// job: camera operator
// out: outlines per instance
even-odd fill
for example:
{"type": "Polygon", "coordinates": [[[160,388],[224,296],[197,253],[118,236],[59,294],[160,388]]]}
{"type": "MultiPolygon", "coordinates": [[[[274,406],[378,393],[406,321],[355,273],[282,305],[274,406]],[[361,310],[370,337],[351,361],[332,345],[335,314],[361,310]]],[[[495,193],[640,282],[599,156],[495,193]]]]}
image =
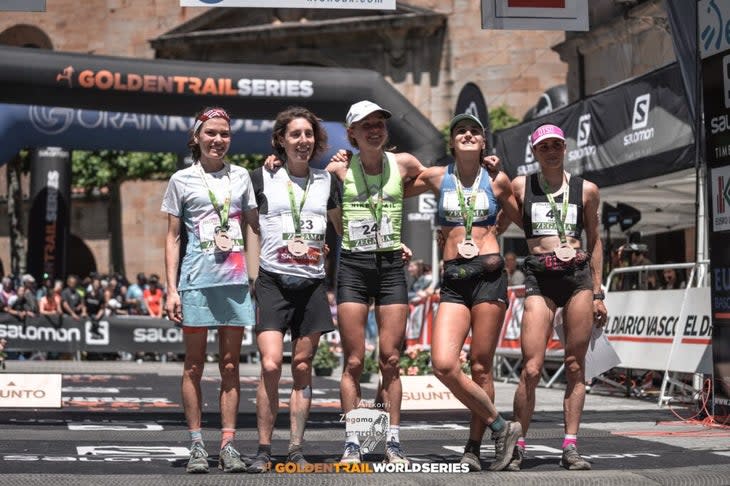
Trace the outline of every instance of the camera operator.
{"type": "MultiPolygon", "coordinates": [[[[654,263],[647,257],[648,252],[648,248],[646,244],[634,243],[627,243],[618,249],[619,259],[623,262],[624,266],[630,267],[650,265],[654,263]]],[[[654,271],[643,270],[633,273],[624,274],[620,290],[654,290],[658,288],[657,281],[657,277],[654,271]]]]}

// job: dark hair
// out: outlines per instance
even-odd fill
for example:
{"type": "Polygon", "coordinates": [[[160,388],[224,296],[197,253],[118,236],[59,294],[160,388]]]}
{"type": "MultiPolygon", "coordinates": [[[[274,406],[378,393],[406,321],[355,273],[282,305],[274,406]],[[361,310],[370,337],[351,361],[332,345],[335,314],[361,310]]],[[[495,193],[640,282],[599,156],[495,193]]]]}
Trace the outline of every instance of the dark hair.
{"type": "MultiPolygon", "coordinates": [[[[199,132],[202,124],[195,129],[195,121],[194,123],[189,132],[189,136],[187,144],[187,147],[191,150],[191,154],[194,161],[200,160],[201,155],[201,151],[199,145],[195,140],[195,139],[199,132]]],[[[197,122],[203,114],[209,111],[214,110],[220,110],[226,112],[225,108],[217,107],[205,107],[194,115],[194,118],[197,122]]],[[[230,120],[229,123],[230,126],[230,120]]]]}
{"type": "Polygon", "coordinates": [[[272,133],[271,144],[274,150],[281,160],[285,160],[286,156],[285,150],[278,139],[284,137],[288,124],[292,121],[299,118],[305,119],[311,124],[314,134],[315,145],[312,156],[314,158],[324,152],[328,147],[327,143],[328,139],[327,133],[318,117],[308,109],[298,106],[292,106],[278,113],[275,121],[272,133]]]}

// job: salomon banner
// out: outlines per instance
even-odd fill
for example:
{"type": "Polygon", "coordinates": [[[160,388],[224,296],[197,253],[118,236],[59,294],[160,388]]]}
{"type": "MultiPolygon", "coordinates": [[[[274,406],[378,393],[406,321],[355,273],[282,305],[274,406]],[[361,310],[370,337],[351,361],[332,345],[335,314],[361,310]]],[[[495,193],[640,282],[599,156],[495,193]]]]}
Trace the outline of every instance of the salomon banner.
{"type": "Polygon", "coordinates": [[[69,151],[59,147],[45,147],[36,149],[32,154],[31,171],[31,203],[28,234],[27,270],[39,282],[48,277],[52,279],[65,277],[67,247],[70,223],[71,167],[69,151]]]}
{"type": "Polygon", "coordinates": [[[564,130],[567,144],[566,170],[575,175],[580,175],[602,187],[606,187],[666,174],[693,167],[693,133],[679,67],[676,63],[605,91],[531,121],[497,133],[497,154],[502,158],[505,170],[511,178],[538,172],[538,165],[529,147],[529,135],[537,126],[547,123],[558,125],[564,130]]]}
{"type": "Polygon", "coordinates": [[[715,404],[724,406],[730,411],[730,251],[730,154],[730,37],[726,36],[730,19],[730,5],[726,2],[704,0],[698,3],[698,31],[700,35],[698,46],[702,60],[704,120],[705,124],[705,157],[708,168],[708,206],[710,214],[709,236],[710,256],[713,367],[715,404]]]}
{"type": "MultiPolygon", "coordinates": [[[[78,351],[109,353],[124,351],[132,353],[140,352],[161,353],[184,353],[183,335],[182,328],[174,325],[170,320],[141,316],[111,316],[101,319],[96,329],[90,320],[76,320],[67,315],[59,316],[39,316],[20,321],[10,314],[0,313],[0,339],[7,339],[6,351],[49,351],[74,353],[78,351]]],[[[256,349],[251,329],[246,327],[242,342],[242,354],[255,353],[256,349]]],[[[218,353],[217,330],[210,329],[207,338],[207,353],[218,353]]]]}

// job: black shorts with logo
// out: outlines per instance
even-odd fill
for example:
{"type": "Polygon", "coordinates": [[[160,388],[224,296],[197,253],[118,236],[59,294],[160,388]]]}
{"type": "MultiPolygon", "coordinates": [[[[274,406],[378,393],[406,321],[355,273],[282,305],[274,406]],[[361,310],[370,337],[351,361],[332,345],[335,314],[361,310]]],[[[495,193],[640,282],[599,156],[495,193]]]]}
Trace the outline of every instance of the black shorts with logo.
{"type": "Polygon", "coordinates": [[[576,292],[583,290],[593,290],[593,279],[590,264],[590,254],[582,250],[578,250],[576,257],[570,262],[562,262],[552,253],[533,255],[528,256],[523,263],[522,269],[525,276],[525,287],[527,296],[540,295],[551,299],[557,307],[563,307],[576,292]]]}
{"type": "Polygon", "coordinates": [[[373,297],[376,305],[403,304],[408,304],[407,287],[405,277],[404,264],[401,250],[382,252],[353,252],[346,250],[341,250],[338,272],[337,303],[350,302],[368,304],[373,297]]]}
{"type": "Polygon", "coordinates": [[[477,255],[474,259],[459,258],[444,262],[444,266],[440,294],[440,302],[461,304],[469,308],[484,302],[498,302],[507,304],[508,275],[504,266],[504,259],[498,254],[477,255]]]}
{"type": "Polygon", "coordinates": [[[258,278],[255,283],[256,321],[255,331],[260,332],[266,330],[278,330],[284,333],[289,327],[292,340],[315,333],[325,333],[334,330],[333,322],[327,297],[324,279],[308,279],[279,274],[260,269],[258,278]]]}

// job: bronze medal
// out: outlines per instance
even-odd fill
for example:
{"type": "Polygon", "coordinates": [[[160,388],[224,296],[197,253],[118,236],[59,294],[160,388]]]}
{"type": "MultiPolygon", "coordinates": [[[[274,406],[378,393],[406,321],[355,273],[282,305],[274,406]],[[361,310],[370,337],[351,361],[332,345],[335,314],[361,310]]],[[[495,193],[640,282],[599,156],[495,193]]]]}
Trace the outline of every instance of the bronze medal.
{"type": "Polygon", "coordinates": [[[567,262],[571,261],[575,258],[577,253],[575,248],[571,247],[566,242],[555,249],[554,252],[557,258],[562,261],[567,262]]]}
{"type": "Polygon", "coordinates": [[[308,251],[308,247],[302,238],[296,237],[290,240],[289,239],[287,246],[288,250],[292,255],[296,257],[300,257],[306,255],[308,251]]]}
{"type": "Polygon", "coordinates": [[[228,234],[226,230],[219,229],[216,233],[214,237],[214,243],[217,249],[223,252],[230,252],[234,245],[234,241],[228,234]]]}
{"type": "Polygon", "coordinates": [[[457,247],[459,255],[467,259],[471,259],[475,257],[479,254],[479,250],[477,246],[472,240],[466,240],[461,243],[457,244],[457,247]]]}

